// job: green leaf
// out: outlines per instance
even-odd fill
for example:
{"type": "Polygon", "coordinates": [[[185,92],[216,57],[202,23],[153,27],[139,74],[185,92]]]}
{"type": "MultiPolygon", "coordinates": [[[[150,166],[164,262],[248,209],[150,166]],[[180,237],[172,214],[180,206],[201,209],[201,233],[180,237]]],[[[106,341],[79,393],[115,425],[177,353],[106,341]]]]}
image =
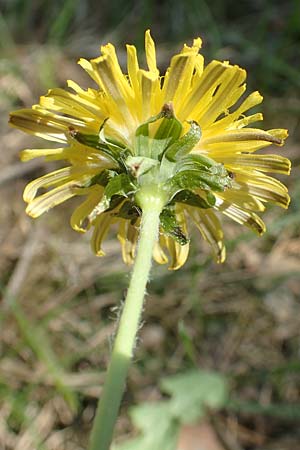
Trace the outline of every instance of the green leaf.
{"type": "Polygon", "coordinates": [[[107,156],[118,164],[122,167],[124,166],[124,160],[130,152],[123,144],[108,140],[105,138],[103,128],[102,128],[99,134],[86,134],[79,132],[75,130],[70,130],[71,138],[72,136],[75,140],[84,145],[98,150],[106,156],[107,156]]]}
{"type": "MultiPolygon", "coordinates": [[[[201,136],[201,131],[199,126],[195,122],[191,122],[191,127],[189,131],[182,138],[178,139],[171,145],[168,148],[165,152],[162,159],[160,169],[161,179],[167,180],[173,176],[176,171],[180,171],[183,164],[185,160],[184,156],[192,150],[199,140],[201,136]],[[184,161],[182,160],[184,157],[184,161]]],[[[207,167],[203,163],[203,168],[207,167]]]]}
{"type": "Polygon", "coordinates": [[[168,146],[177,140],[181,134],[183,127],[174,114],[173,108],[171,103],[167,103],[163,107],[161,111],[158,115],[150,117],[146,122],[140,125],[136,131],[136,154],[139,156],[145,156],[158,160],[168,146]],[[153,133],[151,133],[151,124],[161,120],[158,128],[153,137],[153,133]]]}
{"type": "Polygon", "coordinates": [[[163,113],[161,111],[158,115],[150,117],[149,119],[138,127],[135,134],[135,154],[138,156],[142,156],[150,158],[151,156],[150,145],[149,128],[149,124],[153,123],[157,121],[163,117],[163,113]]]}
{"type": "Polygon", "coordinates": [[[111,178],[112,178],[118,175],[119,174],[115,171],[107,169],[105,169],[101,171],[101,172],[90,179],[84,184],[84,187],[89,187],[95,184],[98,184],[102,186],[106,186],[111,178]]]}
{"type": "Polygon", "coordinates": [[[92,184],[98,183],[99,184],[105,186],[105,189],[101,200],[94,210],[90,215],[90,220],[95,219],[96,215],[113,208],[117,206],[123,199],[136,191],[137,187],[132,180],[130,176],[125,173],[119,174],[113,171],[107,171],[103,171],[103,172],[92,179],[92,184]]]}
{"type": "Polygon", "coordinates": [[[132,204],[133,203],[129,201],[125,201],[121,207],[116,215],[118,217],[120,217],[129,220],[133,223],[135,222],[137,218],[141,216],[141,211],[137,206],[132,204]]]}
{"type": "Polygon", "coordinates": [[[126,197],[136,191],[137,187],[133,182],[130,177],[126,174],[122,173],[122,174],[116,176],[110,179],[110,180],[106,186],[104,192],[103,197],[99,205],[99,208],[102,209],[101,206],[104,208],[103,211],[108,209],[110,207],[110,203],[113,196],[121,196],[126,197]]]}
{"type": "Polygon", "coordinates": [[[175,174],[173,178],[170,182],[174,181],[176,185],[192,189],[197,188],[208,189],[206,190],[212,189],[216,191],[224,191],[226,187],[230,187],[232,180],[229,173],[221,163],[217,163],[213,160],[203,155],[196,155],[192,154],[185,157],[178,162],[177,163],[175,169],[175,174]]]}
{"type": "Polygon", "coordinates": [[[184,171],[186,167],[186,169],[192,167],[196,169],[209,170],[212,172],[221,170],[220,167],[227,173],[226,170],[222,164],[216,162],[212,159],[206,156],[198,154],[190,154],[185,156],[178,161],[176,165],[176,171],[180,171],[182,167],[184,171]]]}
{"type": "Polygon", "coordinates": [[[192,192],[193,191],[186,190],[182,190],[173,198],[173,202],[177,203],[175,202],[186,204],[203,209],[207,209],[213,207],[215,204],[216,199],[212,192],[207,192],[203,191],[203,196],[206,194],[205,198],[192,192]]]}
{"type": "Polygon", "coordinates": [[[228,396],[228,387],[224,376],[215,372],[200,371],[195,369],[182,374],[177,375],[163,379],[160,384],[162,390],[172,396],[169,402],[170,409],[173,415],[179,419],[181,423],[188,424],[194,423],[201,417],[205,415],[206,408],[218,409],[223,407],[226,404],[228,396]]]}
{"type": "Polygon", "coordinates": [[[169,142],[172,143],[177,140],[178,140],[181,134],[183,128],[181,123],[174,117],[169,117],[163,119],[156,133],[155,134],[154,139],[157,140],[169,139],[169,142]]]}
{"type": "Polygon", "coordinates": [[[176,173],[188,170],[194,170],[203,171],[208,173],[212,175],[216,175],[222,178],[226,178],[229,184],[231,179],[228,172],[225,168],[223,164],[215,162],[214,160],[203,155],[198,155],[192,154],[183,158],[177,162],[175,170],[176,173]]]}
{"type": "Polygon", "coordinates": [[[191,190],[199,188],[208,191],[212,190],[221,192],[231,185],[231,179],[226,170],[224,173],[224,169],[222,165],[217,165],[217,167],[213,166],[213,170],[209,170],[208,168],[204,168],[200,170],[196,168],[191,168],[187,170],[182,170],[178,172],[171,178],[165,183],[165,187],[169,192],[169,194],[172,198],[182,190],[191,190]]]}
{"type": "Polygon", "coordinates": [[[177,446],[179,431],[182,424],[192,424],[206,413],[206,408],[219,408],[224,407],[227,402],[228,389],[226,379],[218,373],[201,371],[194,369],[179,375],[173,376],[163,379],[160,385],[162,390],[171,396],[171,399],[154,403],[147,403],[131,408],[130,415],[133,423],[140,432],[139,436],[120,445],[113,446],[113,450],[175,450],[177,446]]]}
{"type": "Polygon", "coordinates": [[[181,245],[186,245],[189,241],[189,240],[185,235],[181,229],[177,221],[176,214],[169,208],[164,208],[161,214],[160,215],[160,224],[166,234],[171,237],[181,245]]]}
{"type": "Polygon", "coordinates": [[[128,168],[129,166],[130,171],[135,178],[138,178],[146,173],[154,167],[158,165],[160,163],[157,160],[143,156],[129,156],[126,160],[126,164],[128,168]]]}
{"type": "Polygon", "coordinates": [[[130,415],[134,424],[141,432],[140,436],[115,447],[112,448],[115,450],[175,450],[178,438],[179,430],[179,422],[172,417],[169,408],[169,403],[161,401],[162,402],[150,403],[146,403],[138,406],[131,409],[130,415]]]}
{"type": "Polygon", "coordinates": [[[99,138],[108,149],[111,154],[118,163],[119,165],[125,169],[126,169],[125,161],[126,159],[131,153],[130,149],[125,146],[121,143],[113,139],[109,138],[108,139],[105,135],[104,126],[106,122],[106,119],[105,121],[100,128],[99,137],[99,138]]]}
{"type": "Polygon", "coordinates": [[[172,198],[182,190],[190,190],[200,188],[208,191],[211,187],[218,186],[216,183],[212,183],[212,180],[206,176],[208,174],[195,171],[191,170],[189,171],[184,171],[177,174],[166,183],[166,186],[172,198]]]}
{"type": "Polygon", "coordinates": [[[182,124],[177,120],[174,114],[172,109],[172,114],[166,115],[162,120],[152,142],[151,149],[151,156],[156,159],[159,159],[162,154],[164,153],[167,148],[180,138],[183,128],[182,124]]]}
{"type": "Polygon", "coordinates": [[[173,161],[177,161],[192,150],[199,141],[201,137],[201,129],[199,125],[194,121],[189,122],[191,125],[190,130],[181,138],[176,140],[167,150],[164,155],[168,160],[173,161]]]}

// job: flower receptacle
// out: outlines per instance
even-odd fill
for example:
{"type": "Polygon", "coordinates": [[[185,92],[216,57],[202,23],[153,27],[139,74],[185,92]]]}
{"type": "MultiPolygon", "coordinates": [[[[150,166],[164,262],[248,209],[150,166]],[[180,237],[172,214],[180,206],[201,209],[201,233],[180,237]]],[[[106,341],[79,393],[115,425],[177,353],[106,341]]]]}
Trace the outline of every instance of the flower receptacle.
{"type": "Polygon", "coordinates": [[[139,207],[140,206],[143,211],[155,210],[156,211],[161,211],[168,201],[168,197],[167,192],[164,191],[160,185],[151,184],[147,184],[142,186],[135,194],[135,200],[139,207]]]}

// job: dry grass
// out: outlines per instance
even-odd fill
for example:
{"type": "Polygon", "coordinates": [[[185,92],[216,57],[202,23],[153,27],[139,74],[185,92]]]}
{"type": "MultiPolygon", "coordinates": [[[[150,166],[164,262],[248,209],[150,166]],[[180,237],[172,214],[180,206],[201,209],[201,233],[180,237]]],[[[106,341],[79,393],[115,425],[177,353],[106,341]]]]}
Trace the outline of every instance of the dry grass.
{"type": "MultiPolygon", "coordinates": [[[[4,450],[80,450],[86,448],[87,438],[108,359],[115,319],[128,279],[128,270],[121,261],[118,242],[112,235],[106,244],[107,256],[102,259],[95,258],[89,250],[88,237],[78,235],[70,229],[68,222],[73,206],[71,202],[35,222],[25,216],[21,193],[28,180],[46,170],[43,162],[21,165],[18,161],[17,150],[31,145],[31,139],[6,127],[7,110],[18,101],[29,105],[35,101],[42,85],[31,83],[32,61],[27,65],[21,51],[15,62],[27,76],[8,74],[1,87],[8,100],[4,102],[1,120],[3,125],[0,180],[1,187],[0,196],[1,205],[0,256],[1,282],[3,296],[1,314],[0,448],[4,450]],[[13,95],[8,91],[13,84],[13,95]]],[[[269,231],[263,239],[258,239],[227,221],[228,259],[222,267],[212,263],[203,242],[193,235],[193,249],[186,267],[173,274],[163,267],[155,267],[144,314],[145,323],[141,332],[117,431],[120,437],[129,434],[130,425],[126,415],[127,407],[133,403],[160,399],[157,380],[164,375],[178,372],[192,366],[215,369],[231,376],[233,404],[213,418],[214,425],[231,450],[293,450],[299,445],[300,387],[299,347],[300,343],[300,246],[299,225],[300,210],[299,155],[296,132],[284,151],[295,161],[295,168],[289,182],[294,199],[288,213],[274,208],[267,213],[269,231]]],[[[74,67],[58,52],[53,54],[54,62],[59,62],[61,78],[74,78],[74,67]]],[[[272,124],[273,128],[288,120],[295,129],[299,119],[275,116],[272,124]]]]}

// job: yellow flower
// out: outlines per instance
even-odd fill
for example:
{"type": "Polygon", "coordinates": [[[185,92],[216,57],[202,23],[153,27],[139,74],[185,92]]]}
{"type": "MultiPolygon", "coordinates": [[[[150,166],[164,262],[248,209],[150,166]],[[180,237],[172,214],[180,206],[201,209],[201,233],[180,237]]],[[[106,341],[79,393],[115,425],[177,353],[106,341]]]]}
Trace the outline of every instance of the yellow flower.
{"type": "Polygon", "coordinates": [[[86,199],[76,208],[71,218],[71,226],[77,231],[84,232],[92,226],[92,248],[97,255],[103,255],[102,242],[112,223],[118,224],[118,237],[122,246],[123,259],[130,264],[134,259],[141,213],[138,195],[141,187],[150,186],[159,189],[165,195],[165,207],[161,215],[160,237],[153,254],[156,261],[166,263],[171,257],[170,268],[177,269],[186,261],[189,249],[187,225],[188,219],[195,224],[204,238],[211,246],[217,263],[225,260],[225,251],[222,228],[217,215],[221,213],[261,234],[265,231],[265,225],[256,212],[264,211],[266,202],[274,203],[285,208],[290,204],[287,189],[281,182],[265,174],[269,172],[288,174],[290,170],[290,161],[282,156],[270,154],[256,154],[256,151],[272,144],[282,146],[288,132],[283,129],[264,130],[248,126],[263,119],[261,114],[244,115],[248,110],[261,103],[262,97],[257,91],[240,100],[246,89],[246,71],[237,66],[215,60],[204,66],[203,56],[199,53],[201,38],[195,39],[192,46],[185,45],[179,54],[174,56],[164,76],[160,75],[156,62],[155,45],[148,30],[144,38],[148,70],[140,69],[135,46],[127,45],[127,75],[122,72],[112,43],[101,47],[101,56],[90,61],[81,58],[79,63],[96,83],[97,87],[84,90],[72,81],[68,81],[69,90],[53,89],[41,98],[38,105],[12,113],[10,123],[17,128],[61,145],[57,148],[23,150],[20,157],[24,161],[43,156],[49,161],[66,160],[68,165],[33,181],[25,188],[24,199],[28,204],[26,212],[34,218],[72,197],[85,195],[86,199]],[[39,189],[47,190],[40,194],[39,189]]]}

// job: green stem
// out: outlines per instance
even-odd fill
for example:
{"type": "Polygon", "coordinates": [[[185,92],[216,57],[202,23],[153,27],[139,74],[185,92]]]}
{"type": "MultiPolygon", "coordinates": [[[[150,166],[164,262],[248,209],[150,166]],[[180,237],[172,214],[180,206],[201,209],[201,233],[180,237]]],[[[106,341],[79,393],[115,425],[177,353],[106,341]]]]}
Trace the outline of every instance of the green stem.
{"type": "Polygon", "coordinates": [[[89,450],[109,450],[118,413],[125,385],[127,375],[135,344],[136,336],[139,326],[146,286],[148,279],[151,267],[153,247],[158,238],[159,222],[159,216],[164,202],[160,194],[145,190],[142,194],[141,190],[138,200],[143,210],[138,250],[127,295],[118,328],[117,334],[115,340],[110,363],[107,373],[105,382],[94,421],[89,450]]]}

